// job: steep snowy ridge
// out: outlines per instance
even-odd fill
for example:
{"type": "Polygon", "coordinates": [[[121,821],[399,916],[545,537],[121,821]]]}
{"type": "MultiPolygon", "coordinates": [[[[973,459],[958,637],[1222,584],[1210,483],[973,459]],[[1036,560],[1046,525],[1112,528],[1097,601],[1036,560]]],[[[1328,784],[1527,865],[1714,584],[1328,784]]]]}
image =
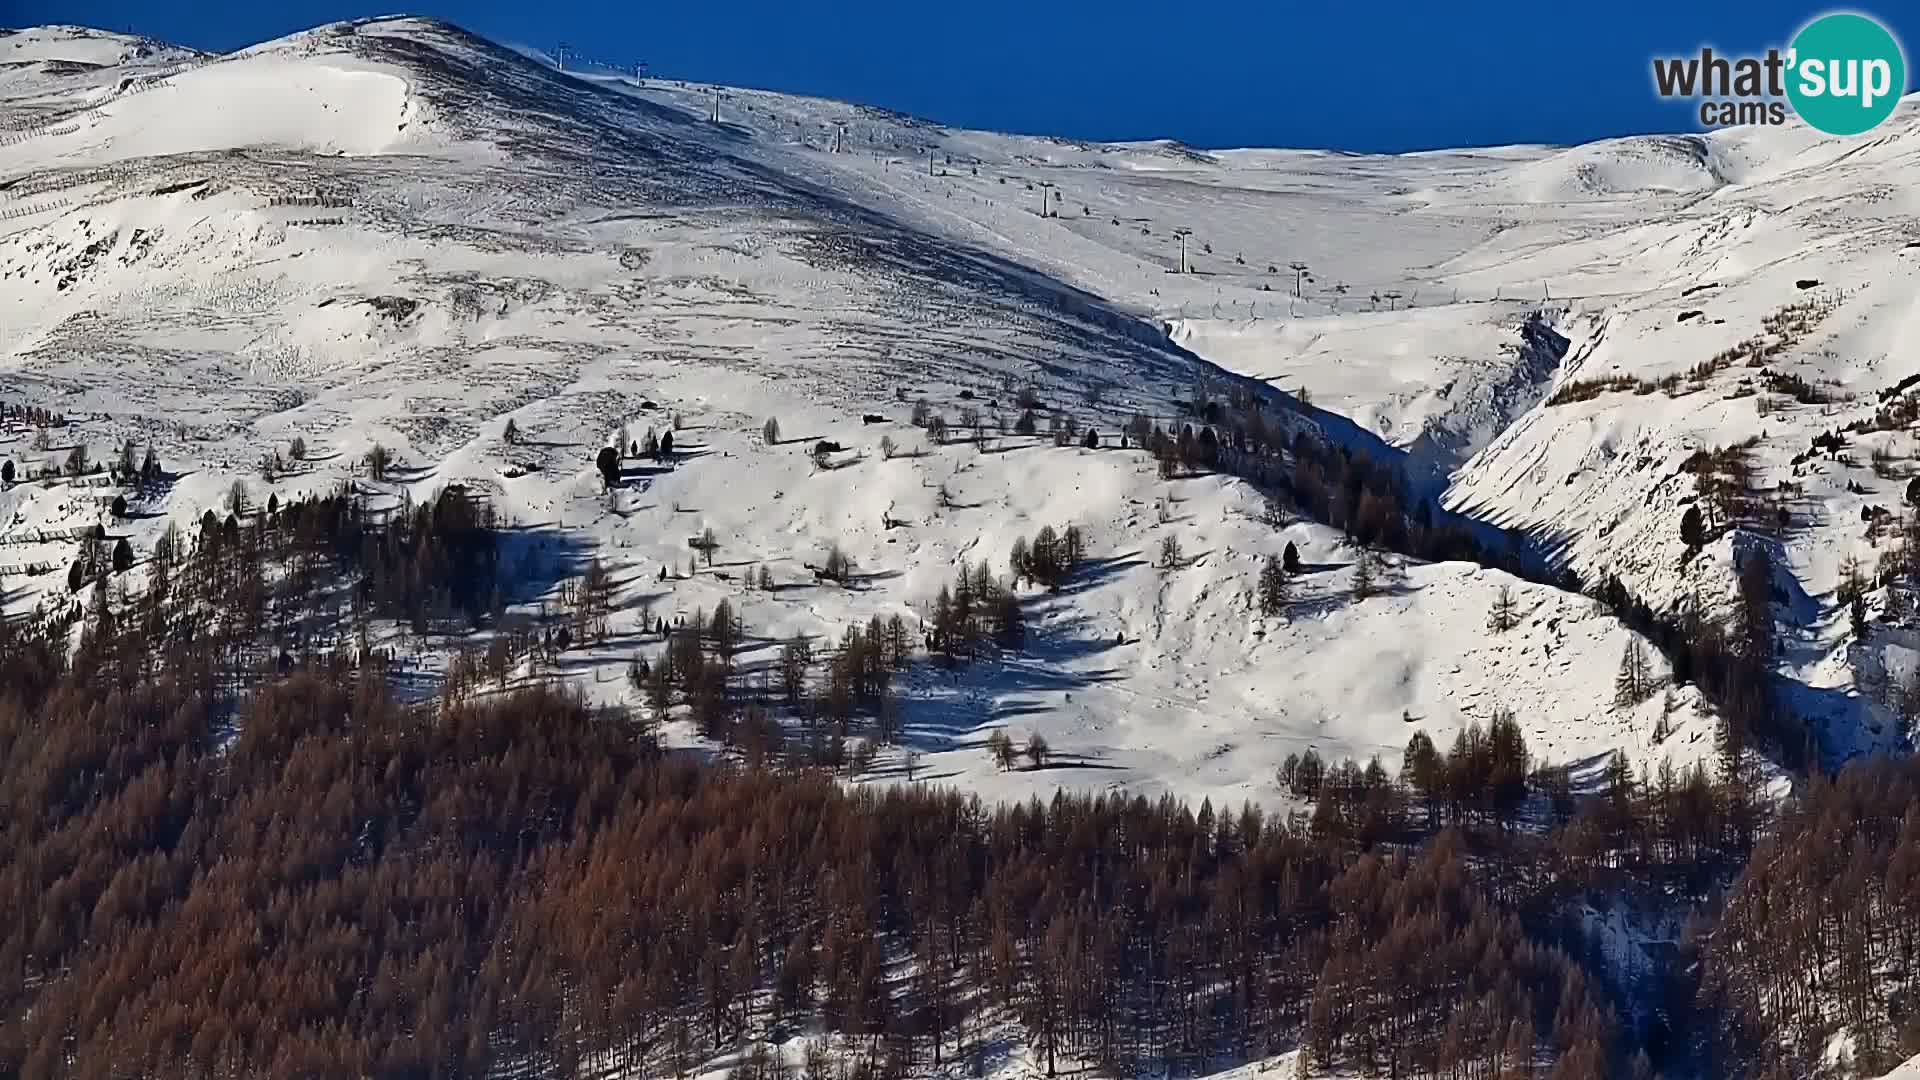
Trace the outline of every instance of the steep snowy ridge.
{"type": "Polygon", "coordinates": [[[65,63],[95,67],[105,67],[183,59],[198,55],[195,51],[136,36],[74,25],[55,24],[21,29],[0,29],[0,50],[5,50],[8,64],[65,63]]]}
{"type": "MultiPolygon", "coordinates": [[[[1395,759],[1415,725],[1444,743],[1464,724],[1515,708],[1539,754],[1560,762],[1707,756],[1713,724],[1691,693],[1615,710],[1611,676],[1631,634],[1585,600],[1466,564],[1409,565],[1378,597],[1351,595],[1352,547],[1320,524],[1264,525],[1261,492],[1222,476],[1165,480],[1115,436],[1136,411],[1172,423],[1197,384],[1249,379],[1300,392],[1440,479],[1459,466],[1447,504],[1538,531],[1585,573],[1607,567],[1653,599],[1724,586],[1724,550],[1678,568],[1676,519],[1691,493],[1676,467],[1692,451],[1768,426],[1783,446],[1803,449],[1819,409],[1753,416],[1753,398],[1612,395],[1547,405],[1554,364],[1531,325],[1567,338],[1556,384],[1615,370],[1678,371],[1750,335],[1811,276],[1843,301],[1820,325],[1882,352],[1857,385],[1895,381],[1893,287],[1905,194],[1890,180],[1912,139],[1855,155],[1782,131],[1779,150],[1719,136],[1382,157],[1287,151],[1196,152],[1166,143],[1101,145],[953,130],[876,109],[759,91],[725,90],[713,125],[711,87],[560,72],[438,22],[404,19],[335,24],[216,59],[122,45],[121,72],[87,72],[66,92],[40,73],[0,69],[0,120],[22,133],[0,148],[0,398],[58,409],[76,422],[42,450],[27,430],[0,431],[0,454],[39,470],[84,439],[97,457],[134,438],[184,475],[134,521],[107,523],[145,551],[169,519],[191,523],[242,480],[253,503],[333,488],[377,442],[406,463],[394,494],[469,483],[519,521],[556,525],[613,561],[626,582],[614,633],[730,600],[757,636],[830,638],[873,615],[914,618],[963,561],[1006,573],[1009,546],[1043,526],[1081,525],[1092,557],[1084,578],[1058,594],[1026,593],[1035,633],[1026,654],[953,672],[916,668],[902,686],[907,745],[927,755],[924,776],[1010,796],[1075,784],[1278,802],[1273,768],[1291,751],[1395,759]],[[605,495],[590,460],[614,433],[669,429],[688,458],[605,495]],[[1892,192],[1810,201],[1745,179],[1777,170],[1784,185],[1820,155],[1892,192]],[[1097,451],[1035,437],[999,433],[1024,392],[1101,434],[1097,451]],[[1288,616],[1260,617],[1251,602],[1259,564],[1291,542],[1306,565],[1288,616]],[[992,728],[1047,736],[1061,767],[999,774],[978,747],[992,728]],[[921,397],[951,425],[977,409],[990,440],[934,442],[904,421],[921,397]],[[838,542],[863,570],[856,589],[817,586],[808,569],[838,542]],[[257,463],[299,436],[314,460],[268,483],[257,463]],[[1491,636],[1486,615],[1504,585],[1519,594],[1521,624],[1491,636]],[[689,576],[687,539],[712,528],[721,556],[689,576]],[[1792,254],[1818,228],[1827,245],[1811,270],[1792,254]],[[740,578],[763,565],[784,589],[744,592],[740,578]],[[1185,548],[1180,566],[1156,566],[1167,536],[1185,548]],[[818,467],[809,453],[822,438],[843,446],[818,467]],[[785,438],[763,446],[759,427],[773,415],[785,438]],[[1711,266],[1715,291],[1681,297],[1711,266]],[[1183,274],[1175,228],[1191,229],[1183,274]]],[[[62,594],[73,530],[103,519],[95,491],[38,481],[0,493],[6,604],[14,611],[62,594]]],[[[595,696],[622,698],[630,646],[581,649],[569,668],[595,696]]],[[[1816,598],[1837,559],[1812,532],[1786,544],[1816,598]]],[[[1831,647],[1813,643],[1791,671],[1811,688],[1831,647]]],[[[1824,513],[1858,520],[1858,505],[1833,494],[1824,513]]],[[[1311,424],[1272,395],[1277,423],[1311,424]]],[[[1809,334],[1785,358],[1830,346],[1809,334]]],[[[896,748],[876,774],[901,776],[896,748]]]]}

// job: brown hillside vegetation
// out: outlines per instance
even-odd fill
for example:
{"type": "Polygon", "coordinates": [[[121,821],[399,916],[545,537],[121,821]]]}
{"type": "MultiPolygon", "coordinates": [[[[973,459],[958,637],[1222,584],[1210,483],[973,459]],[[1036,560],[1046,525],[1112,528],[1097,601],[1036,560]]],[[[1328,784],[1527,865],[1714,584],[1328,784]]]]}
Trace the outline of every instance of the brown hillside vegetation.
{"type": "MultiPolygon", "coordinates": [[[[550,649],[555,628],[510,626],[500,607],[492,524],[454,496],[375,525],[352,501],[320,500],[248,522],[209,522],[192,542],[156,556],[142,594],[94,583],[89,604],[0,627],[0,1077],[571,1076],[588,1060],[658,1077],[812,1023],[846,1036],[848,1077],[986,1059],[1013,1025],[1049,1071],[1164,1061],[1187,1073],[1301,1046],[1315,1063],[1384,1075],[1585,1078],[1651,1074],[1652,1063],[1729,1075],[1800,1067],[1842,1017],[1870,1054],[1919,1050],[1912,1000],[1920,903],[1920,780],[1913,765],[1858,767],[1813,789],[1732,888],[1734,919],[1693,942],[1651,994],[1618,978],[1581,926],[1580,907],[1597,896],[1706,899],[1737,873],[1752,815],[1745,787],[1694,775],[1635,778],[1616,760],[1595,792],[1575,796],[1566,772],[1533,763],[1510,716],[1441,750],[1416,734],[1404,767],[1291,761],[1284,782],[1314,810],[1295,818],[1112,794],[994,807],[950,790],[842,786],[797,744],[709,764],[661,753],[639,720],[503,666],[550,649]],[[352,641],[376,617],[451,635],[479,626],[512,643],[483,688],[472,672],[425,701],[398,701],[377,655],[352,641]]],[[[661,702],[742,717],[772,706],[715,642],[700,685],[660,686],[661,702]]]]}

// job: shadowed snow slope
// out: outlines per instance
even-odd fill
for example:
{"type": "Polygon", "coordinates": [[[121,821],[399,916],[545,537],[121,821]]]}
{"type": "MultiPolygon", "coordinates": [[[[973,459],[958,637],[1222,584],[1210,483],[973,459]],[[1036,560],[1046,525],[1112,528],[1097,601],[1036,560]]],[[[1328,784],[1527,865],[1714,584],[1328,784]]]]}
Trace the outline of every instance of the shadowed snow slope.
{"type": "MultiPolygon", "coordinates": [[[[1570,405],[1545,404],[1554,386],[1599,373],[1680,371],[1755,333],[1764,314],[1806,296],[1833,296],[1834,312],[1775,359],[1858,390],[1893,382],[1911,303],[1904,243],[1912,105],[1873,147],[1845,151],[1798,131],[1387,156],[1253,150],[1201,153],[1167,142],[1103,145],[946,129],[884,110],[750,90],[727,90],[715,125],[706,86],[564,74],[435,21],[396,18],[327,26],[220,58],[62,27],[23,32],[32,60],[1,70],[0,398],[58,409],[76,422],[39,450],[27,431],[0,430],[0,454],[38,469],[84,439],[98,457],[128,438],[152,445],[179,480],[122,529],[145,551],[169,519],[194,521],[242,479],[254,504],[337,486],[377,442],[405,465],[375,490],[421,498],[454,481],[475,486],[517,521],[561,527],[614,563],[622,588],[609,642],[573,652],[567,668],[596,697],[621,699],[642,622],[735,603],[749,628],[748,673],[772,663],[784,638],[835,638],[855,619],[918,614],[964,561],[1006,573],[1011,543],[1047,524],[1085,530],[1089,564],[1058,593],[1024,593],[1033,631],[1024,653],[951,671],[921,663],[900,681],[906,745],[925,755],[917,777],[1013,796],[1070,784],[1276,801],[1273,768],[1290,752],[1396,757],[1416,725],[1445,743],[1461,725],[1512,708],[1539,752],[1560,762],[1707,756],[1712,722],[1690,691],[1616,710],[1611,678],[1631,635],[1585,600],[1464,564],[1408,565],[1371,598],[1352,595],[1353,550],[1316,523],[1262,524],[1260,492],[1220,476],[1168,480],[1114,436],[1136,411],[1168,423],[1198,381],[1257,388],[1284,426],[1311,424],[1267,383],[1304,390],[1476,513],[1533,528],[1584,572],[1613,569],[1652,599],[1723,589],[1730,538],[1678,570],[1677,511],[1693,494],[1676,466],[1693,449],[1755,434],[1795,451],[1827,417],[1801,404],[1759,417],[1736,365],[1690,396],[1608,394],[1570,405]],[[632,440],[673,427],[681,458],[671,468],[633,461],[619,491],[604,493],[591,459],[623,426],[632,440]],[[999,432],[1025,393],[1102,434],[1100,450],[999,432]],[[1253,610],[1258,565],[1293,542],[1307,565],[1285,617],[1253,610]],[[980,746],[993,728],[1044,735],[1056,751],[1047,768],[996,774],[980,746]],[[951,424],[977,409],[989,439],[934,441],[906,421],[919,398],[951,424]],[[857,564],[850,588],[820,585],[811,570],[837,542],[857,564]],[[311,460],[268,484],[257,464],[299,436],[311,460]],[[1520,625],[1490,635],[1486,615],[1504,585],[1519,598],[1520,625]],[[688,540],[711,528],[720,548],[690,575],[688,540]],[[107,67],[48,73],[63,49],[107,67]],[[1186,551],[1178,566],[1157,565],[1168,535],[1186,551]],[[773,415],[785,438],[765,446],[760,426],[773,415]],[[777,589],[741,588],[764,565],[777,589]],[[1192,229],[1182,274],[1174,228],[1192,229]]],[[[0,593],[14,609],[60,594],[76,528],[100,520],[102,490],[38,481],[0,493],[0,593]]],[[[1817,598],[1859,508],[1834,473],[1785,550],[1817,598]]],[[[1817,600],[1784,670],[1855,730],[1817,600]]],[[[891,748],[874,774],[904,779],[905,748],[891,748]]]]}

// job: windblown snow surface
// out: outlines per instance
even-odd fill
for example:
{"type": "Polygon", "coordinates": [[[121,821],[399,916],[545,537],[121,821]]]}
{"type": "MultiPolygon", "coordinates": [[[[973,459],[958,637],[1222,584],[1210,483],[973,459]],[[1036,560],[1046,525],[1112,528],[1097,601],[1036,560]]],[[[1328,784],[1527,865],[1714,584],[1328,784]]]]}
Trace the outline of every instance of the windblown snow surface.
{"type": "MultiPolygon", "coordinates": [[[[1827,140],[1799,128],[1392,156],[1099,144],[956,130],[872,108],[751,90],[568,73],[430,20],[390,19],[331,25],[222,57],[58,26],[0,35],[0,399],[59,410],[75,422],[41,450],[25,428],[0,432],[0,455],[37,468],[84,440],[98,457],[130,438],[153,446],[176,480],[124,522],[105,519],[105,489],[34,481],[0,493],[0,597],[11,612],[62,597],[74,530],[102,522],[146,552],[170,519],[187,527],[243,479],[255,505],[356,483],[421,499],[454,482],[485,492],[513,521],[562,528],[614,565],[623,586],[611,641],[573,652],[564,669],[598,700],[624,700],[641,620],[736,604],[766,665],[793,635],[828,639],[875,614],[915,620],[964,559],[1005,572],[1011,543],[1047,524],[1085,529],[1090,564],[1060,593],[1026,593],[1033,634],[1024,654],[951,672],[918,664],[900,687],[906,734],[869,775],[903,780],[908,750],[921,754],[918,779],[1014,798],[1065,786],[1283,803],[1274,768],[1292,751],[1396,761],[1416,725],[1439,739],[1512,708],[1542,759],[1589,765],[1611,751],[1684,764],[1710,754],[1712,719],[1690,688],[1674,694],[1671,737],[1654,739],[1664,701],[1616,710],[1612,677],[1631,634],[1588,599],[1467,564],[1403,565],[1399,582],[1368,600],[1351,595],[1352,549],[1323,525],[1261,523],[1261,492],[1219,475],[1162,481],[1145,453],[1113,444],[1134,411],[1170,421],[1197,383],[1242,380],[1314,402],[1279,414],[1404,464],[1446,506],[1535,533],[1538,549],[1592,579],[1612,571],[1658,606],[1691,591],[1725,602],[1734,540],[1682,564],[1677,520],[1694,493],[1687,456],[1754,436],[1762,481],[1799,483],[1778,586],[1790,644],[1780,672],[1834,757],[1893,742],[1896,730],[1854,672],[1896,673],[1913,655],[1891,629],[1854,648],[1833,594],[1845,555],[1873,556],[1861,508],[1899,505],[1913,446],[1904,432],[1859,439],[1895,454],[1884,475],[1826,458],[1790,467],[1813,434],[1872,412],[1878,392],[1919,371],[1913,169],[1920,164],[1920,108],[1910,102],[1872,140],[1827,140]],[[1676,396],[1620,392],[1549,406],[1555,388],[1577,378],[1681,372],[1762,330],[1770,312],[1810,299],[1822,316],[1768,362],[1834,392],[1835,403],[1756,409],[1755,369],[1733,366],[1676,396]],[[936,444],[905,421],[921,396],[953,423],[965,407],[1012,421],[1021,387],[1108,435],[1099,451],[1016,436],[936,444]],[[591,461],[617,430],[667,429],[685,457],[607,496],[591,461]],[[1288,614],[1262,618],[1253,604],[1259,562],[1292,541],[1307,566],[1288,614]],[[1056,752],[1049,768],[998,773],[981,747],[993,729],[1043,734],[1056,752]],[[811,568],[837,540],[857,564],[850,588],[816,584],[811,568]],[[298,435],[312,460],[268,485],[256,463],[298,435]],[[1521,625],[1493,636],[1487,612],[1503,586],[1519,596],[1521,625]],[[376,441],[403,463],[384,484],[355,474],[376,441]],[[712,528],[720,552],[688,578],[688,539],[712,528]],[[1154,565],[1168,534],[1188,553],[1176,570],[1154,565]],[[846,447],[819,469],[809,451],[823,438],[846,447]],[[742,587],[763,564],[779,588],[742,587]],[[1184,275],[1174,229],[1191,229],[1184,275]]],[[[701,741],[678,719],[671,740],[701,741]]]]}

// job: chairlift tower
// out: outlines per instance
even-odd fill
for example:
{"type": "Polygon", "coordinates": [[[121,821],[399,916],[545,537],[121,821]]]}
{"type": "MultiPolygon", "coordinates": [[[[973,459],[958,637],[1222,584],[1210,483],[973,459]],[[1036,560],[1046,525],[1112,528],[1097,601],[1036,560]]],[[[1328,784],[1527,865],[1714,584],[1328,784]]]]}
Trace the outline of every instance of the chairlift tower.
{"type": "Polygon", "coordinates": [[[1296,274],[1295,297],[1302,297],[1302,280],[1304,273],[1308,268],[1308,264],[1301,261],[1294,261],[1288,265],[1296,274]]]}
{"type": "Polygon", "coordinates": [[[1192,233],[1192,229],[1185,227],[1180,227],[1173,230],[1174,235],[1179,239],[1180,247],[1178,273],[1191,273],[1188,261],[1187,246],[1188,238],[1192,233]]]}

